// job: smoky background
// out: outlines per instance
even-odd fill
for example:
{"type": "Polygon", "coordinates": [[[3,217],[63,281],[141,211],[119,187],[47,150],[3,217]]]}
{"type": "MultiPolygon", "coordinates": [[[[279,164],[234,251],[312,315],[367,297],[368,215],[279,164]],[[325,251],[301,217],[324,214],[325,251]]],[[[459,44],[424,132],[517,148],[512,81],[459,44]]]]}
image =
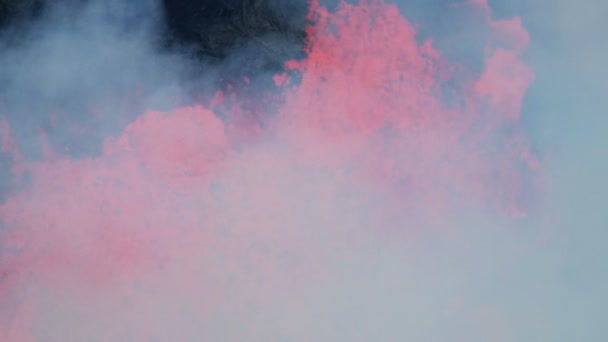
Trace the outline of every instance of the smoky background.
{"type": "MultiPolygon", "coordinates": [[[[317,267],[330,276],[314,277],[307,289],[294,294],[278,293],[270,284],[260,285],[247,276],[236,277],[235,301],[255,303],[205,320],[193,320],[197,307],[190,298],[178,296],[172,284],[184,280],[203,285],[204,278],[194,278],[179,268],[147,276],[138,290],[116,288],[93,295],[53,289],[31,293],[47,306],[37,332],[38,340],[88,340],[137,339],[134,333],[149,325],[159,326],[157,340],[209,338],[219,340],[396,340],[411,339],[435,341],[511,340],[599,340],[607,335],[602,319],[608,277],[604,266],[608,213],[603,197],[608,189],[606,147],[606,79],[603,65],[607,52],[601,36],[608,31],[603,15],[607,6],[601,1],[574,2],[489,1],[494,17],[521,17],[532,38],[524,58],[534,69],[537,77],[524,102],[522,119],[534,146],[546,164],[547,176],[542,201],[542,219],[514,222],[476,212],[475,208],[452,213],[447,226],[433,227],[433,219],[400,217],[382,225],[414,225],[423,237],[412,244],[388,246],[363,232],[366,248],[346,248],[342,256],[317,267]],[[119,298],[125,291],[132,296],[131,312],[124,312],[119,298]]],[[[231,84],[248,97],[273,87],[271,78],[286,59],[302,56],[305,2],[263,2],[265,7],[242,8],[238,2],[208,3],[204,27],[190,9],[167,19],[168,8],[156,1],[69,2],[41,3],[36,11],[5,21],[0,48],[0,115],[6,117],[17,144],[26,159],[41,159],[44,152],[39,140],[42,131],[56,151],[77,158],[96,156],[105,137],[117,134],[146,109],[168,110],[177,105],[194,103],[201,92],[207,96],[231,84]],[[266,20],[269,9],[280,19],[266,20]],[[244,75],[252,79],[252,86],[243,82],[244,75]]],[[[292,194],[293,214],[283,216],[286,227],[316,226],[329,241],[343,239],[348,233],[334,227],[348,224],[365,233],[369,227],[340,200],[329,203],[336,221],[313,217],[315,196],[303,184],[311,183],[309,173],[283,177],[290,154],[270,143],[238,160],[226,184],[237,184],[220,193],[232,204],[218,209],[247,221],[256,212],[270,212],[274,209],[236,200],[242,191],[257,189],[257,179],[234,182],[243,174],[265,172],[282,182],[281,191],[292,194]],[[259,162],[257,155],[271,153],[268,170],[255,170],[259,162]]],[[[436,35],[438,48],[471,69],[482,68],[484,33],[450,8],[448,1],[397,1],[404,16],[419,26],[421,38],[436,35]]],[[[339,195],[351,192],[354,184],[335,185],[331,177],[316,176],[316,188],[336,187],[339,195]]],[[[3,159],[1,172],[4,194],[18,189],[10,173],[10,161],[3,159]]],[[[232,252],[218,248],[216,258],[206,266],[219,273],[232,252]]],[[[10,6],[2,2],[4,13],[26,13],[26,2],[10,6]]],[[[370,194],[360,190],[361,211],[371,212],[370,194]]],[[[313,255],[324,242],[313,240],[306,246],[313,255]]],[[[288,233],[277,238],[279,245],[294,243],[288,233]]],[[[197,266],[201,255],[186,255],[197,266]]],[[[375,199],[388,206],[396,206],[387,199],[375,199]]]]}

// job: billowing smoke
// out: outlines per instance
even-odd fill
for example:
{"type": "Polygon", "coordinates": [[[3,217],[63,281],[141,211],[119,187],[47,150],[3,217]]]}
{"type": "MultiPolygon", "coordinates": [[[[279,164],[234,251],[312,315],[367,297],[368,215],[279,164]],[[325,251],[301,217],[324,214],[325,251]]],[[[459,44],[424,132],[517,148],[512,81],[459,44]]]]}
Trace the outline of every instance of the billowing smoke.
{"type": "Polygon", "coordinates": [[[584,32],[602,31],[601,18],[588,16],[586,31],[565,18],[576,12],[565,2],[541,5],[478,1],[460,3],[411,1],[310,2],[298,1],[138,1],[33,2],[32,6],[0,2],[2,49],[0,53],[0,133],[3,156],[0,246],[0,341],[352,341],[544,341],[599,340],[603,335],[600,310],[604,301],[601,245],[608,219],[601,200],[607,159],[601,156],[605,119],[599,116],[602,104],[592,94],[600,94],[606,79],[593,71],[607,51],[596,48],[599,36],[580,40],[584,32]]]}

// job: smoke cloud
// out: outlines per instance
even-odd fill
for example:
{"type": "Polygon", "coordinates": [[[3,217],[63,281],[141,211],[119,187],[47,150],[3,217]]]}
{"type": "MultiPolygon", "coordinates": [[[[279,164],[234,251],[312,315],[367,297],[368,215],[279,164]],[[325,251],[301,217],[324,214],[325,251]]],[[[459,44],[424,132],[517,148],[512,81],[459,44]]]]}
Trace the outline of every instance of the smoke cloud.
{"type": "Polygon", "coordinates": [[[602,271],[608,211],[602,201],[608,162],[603,155],[606,100],[601,96],[606,84],[600,63],[607,54],[599,35],[607,29],[600,14],[604,3],[589,1],[590,12],[566,2],[471,1],[459,3],[411,1],[311,2],[230,2],[190,8],[202,19],[176,23],[168,3],[141,1],[70,1],[42,4],[38,14],[12,20],[0,33],[0,117],[2,197],[0,208],[0,341],[343,341],[545,341],[600,340],[607,332],[601,322],[608,276],[602,271]]]}

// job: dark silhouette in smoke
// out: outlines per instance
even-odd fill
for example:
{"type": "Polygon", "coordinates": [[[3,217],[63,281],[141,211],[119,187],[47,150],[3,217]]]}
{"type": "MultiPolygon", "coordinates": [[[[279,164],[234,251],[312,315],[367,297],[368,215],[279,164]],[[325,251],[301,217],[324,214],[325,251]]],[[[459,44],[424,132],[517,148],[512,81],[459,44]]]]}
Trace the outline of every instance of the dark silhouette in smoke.
{"type": "Polygon", "coordinates": [[[172,39],[181,43],[190,42],[197,44],[197,52],[202,55],[221,59],[226,57],[229,49],[250,43],[257,44],[262,55],[266,60],[259,60],[255,62],[261,67],[281,65],[281,59],[288,57],[293,57],[293,51],[287,51],[284,45],[300,46],[305,38],[304,25],[304,20],[306,13],[306,3],[302,1],[296,1],[279,2],[266,0],[226,1],[205,1],[165,0],[163,4],[165,9],[166,17],[172,39]],[[281,43],[289,42],[290,44],[280,44],[272,42],[270,37],[275,38],[280,37],[281,43]]]}
{"type": "Polygon", "coordinates": [[[43,7],[44,2],[41,0],[0,0],[0,28],[5,27],[10,24],[16,20],[30,18],[34,17],[40,14],[43,7]]]}
{"type": "MultiPolygon", "coordinates": [[[[301,48],[304,42],[305,34],[304,28],[307,9],[307,1],[242,0],[218,1],[214,0],[163,0],[162,5],[165,15],[166,38],[170,46],[180,46],[187,45],[194,49],[196,56],[205,60],[221,61],[227,57],[231,50],[245,46],[253,52],[246,61],[240,61],[242,75],[261,70],[279,70],[286,59],[301,56],[301,48]]],[[[18,1],[14,0],[0,0],[0,29],[5,29],[12,24],[26,20],[35,20],[56,3],[39,0],[18,1]]],[[[76,6],[89,1],[77,0],[61,1],[69,6],[76,6]]]]}

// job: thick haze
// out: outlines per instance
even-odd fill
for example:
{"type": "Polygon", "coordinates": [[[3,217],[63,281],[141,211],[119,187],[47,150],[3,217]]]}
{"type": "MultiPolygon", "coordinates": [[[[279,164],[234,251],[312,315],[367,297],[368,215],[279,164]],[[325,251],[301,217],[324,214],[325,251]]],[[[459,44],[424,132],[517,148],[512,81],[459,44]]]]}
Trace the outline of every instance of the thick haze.
{"type": "Polygon", "coordinates": [[[605,94],[608,84],[605,61],[608,56],[608,45],[603,37],[608,28],[604,13],[608,12],[608,3],[601,1],[570,2],[566,1],[541,2],[526,2],[521,5],[524,22],[530,29],[533,38],[528,57],[537,72],[537,79],[530,91],[524,109],[526,115],[530,117],[530,130],[541,146],[547,150],[548,160],[547,211],[555,214],[559,234],[564,244],[557,250],[560,255],[552,288],[556,289],[554,315],[562,319],[560,330],[562,340],[603,340],[608,334],[603,318],[608,299],[604,289],[608,288],[608,269],[605,264],[607,254],[604,241],[608,238],[608,208],[604,197],[608,189],[608,182],[605,177],[608,171],[607,137],[608,121],[608,103],[605,94]]]}
{"type": "Polygon", "coordinates": [[[160,6],[151,1],[137,1],[127,5],[121,1],[91,2],[90,6],[76,5],[78,1],[54,2],[38,21],[17,23],[3,32],[4,37],[2,50],[0,75],[3,85],[0,91],[2,111],[14,125],[15,135],[26,154],[35,153],[38,141],[31,136],[42,126],[51,139],[61,149],[67,149],[74,153],[94,153],[100,141],[91,138],[113,133],[135,118],[133,111],[141,110],[143,103],[153,105],[165,102],[172,96],[176,96],[175,88],[179,69],[185,65],[178,57],[159,54],[156,46],[163,29],[161,22],[160,6]],[[66,134],[65,124],[89,130],[80,135],[66,134]],[[49,126],[52,114],[63,124],[54,129],[49,126]],[[133,108],[125,108],[128,99],[140,106],[133,108]],[[81,114],[92,109],[96,112],[96,116],[81,114]]]}
{"type": "MultiPolygon", "coordinates": [[[[476,125],[493,124],[492,115],[466,125],[429,119],[407,134],[393,133],[408,142],[392,145],[381,139],[382,150],[359,137],[375,134],[354,119],[353,129],[340,126],[351,109],[378,108],[377,118],[366,125],[395,124],[390,103],[414,107],[412,120],[442,112],[442,100],[423,83],[436,81],[433,67],[407,70],[412,78],[379,82],[383,85],[397,83],[406,90],[402,98],[389,94],[387,101],[361,96],[361,88],[375,94],[373,65],[362,63],[361,78],[343,78],[341,61],[349,61],[349,54],[323,54],[323,41],[309,51],[308,64],[302,63],[276,79],[293,77],[293,70],[302,72],[302,85],[270,90],[285,93],[285,105],[263,107],[260,128],[240,122],[229,105],[181,106],[228,93],[219,79],[234,77],[235,70],[256,70],[258,54],[297,50],[293,39],[274,34],[249,34],[222,59],[202,57],[198,48],[184,43],[167,48],[163,6],[155,1],[109,1],[79,6],[52,5],[37,21],[17,21],[0,33],[0,134],[4,155],[0,161],[2,234],[0,268],[0,342],[49,341],[600,341],[608,337],[604,311],[608,302],[608,270],[606,266],[608,233],[608,152],[607,46],[606,42],[608,4],[603,1],[489,1],[492,19],[520,18],[531,39],[525,48],[518,34],[493,35],[485,1],[449,5],[447,1],[398,1],[402,16],[413,23],[419,42],[430,37],[443,58],[463,66],[465,85],[479,78],[496,45],[515,51],[512,84],[518,89],[504,88],[507,105],[475,105],[475,99],[458,93],[460,101],[499,117],[513,117],[511,101],[531,80],[517,120],[502,125],[486,137],[476,125]],[[515,175],[524,165],[513,146],[521,140],[500,140],[520,128],[541,165],[537,184],[531,181],[519,194],[515,175]],[[420,184],[409,196],[397,192],[401,184],[376,161],[389,154],[391,166],[420,184]],[[502,206],[513,191],[528,216],[504,214],[502,206]],[[489,157],[451,136],[452,130],[488,147],[489,157]],[[323,88],[326,83],[350,87],[352,93],[323,88]],[[276,125],[272,134],[258,133],[276,125]],[[443,163],[444,152],[455,160],[443,163]]],[[[237,89],[235,101],[254,102],[275,70],[263,67],[259,74],[247,74],[252,89],[237,89]]],[[[294,15],[288,22],[300,26],[303,17],[294,15]]],[[[432,55],[426,49],[404,51],[432,55]]],[[[448,82],[439,86],[460,88],[448,82]]]]}

